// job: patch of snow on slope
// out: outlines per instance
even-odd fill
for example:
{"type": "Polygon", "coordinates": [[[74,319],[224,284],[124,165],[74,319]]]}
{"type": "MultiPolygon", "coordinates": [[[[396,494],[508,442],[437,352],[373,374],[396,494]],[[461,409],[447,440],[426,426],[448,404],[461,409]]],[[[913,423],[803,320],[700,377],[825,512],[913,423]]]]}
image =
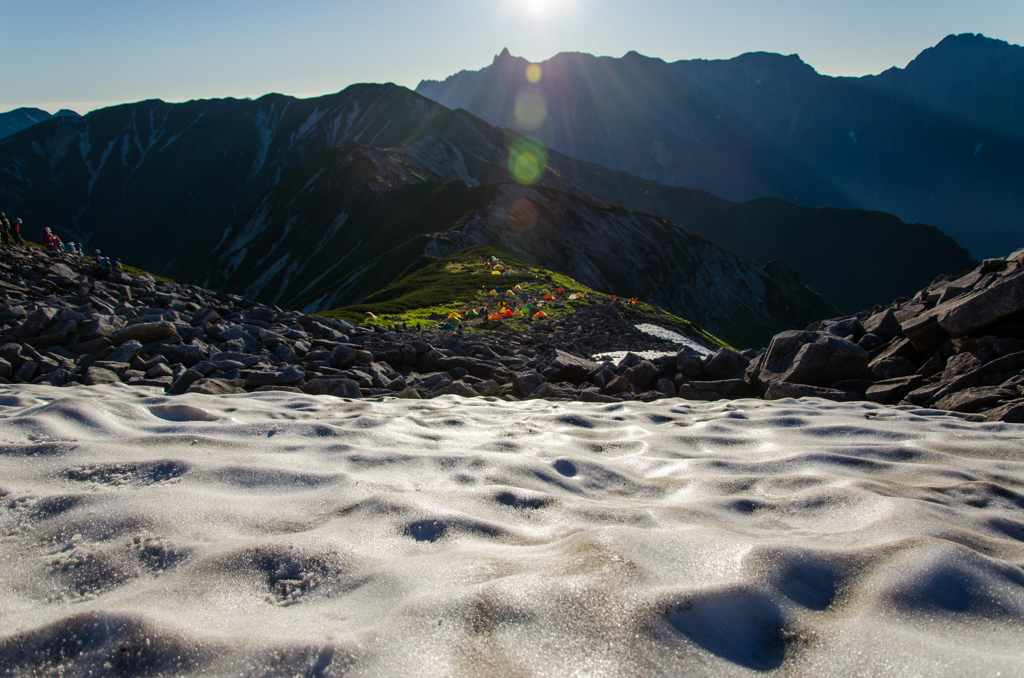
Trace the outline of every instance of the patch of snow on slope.
{"type": "Polygon", "coordinates": [[[243,248],[232,256],[227,262],[224,267],[224,277],[229,278],[244,260],[247,253],[247,249],[243,248]]]}
{"type": "Polygon", "coordinates": [[[278,124],[290,105],[285,105],[280,114],[275,114],[275,104],[271,104],[268,112],[261,108],[257,113],[253,121],[257,145],[254,166],[250,176],[254,176],[262,170],[265,164],[273,139],[276,134],[278,124]]]}
{"type": "Polygon", "coordinates": [[[388,120],[385,124],[383,128],[371,139],[368,145],[373,146],[379,136],[386,130],[392,120],[388,120]]]}
{"type": "Polygon", "coordinates": [[[327,111],[321,111],[318,106],[308,117],[293,133],[289,139],[289,145],[293,144],[298,140],[305,136],[323,117],[327,111]]]}
{"type": "Polygon", "coordinates": [[[275,262],[268,268],[262,272],[260,276],[247,287],[244,296],[251,299],[256,297],[273,277],[283,268],[290,258],[290,254],[286,254],[275,262]]]}
{"type": "Polygon", "coordinates": [[[88,137],[88,133],[82,133],[79,148],[83,162],[90,177],[87,189],[87,195],[91,195],[100,172],[107,161],[114,147],[116,140],[112,139],[102,153],[98,165],[94,168],[90,165],[89,157],[91,150],[91,144],[88,137]]]}
{"type": "Polygon", "coordinates": [[[225,254],[229,254],[234,251],[245,247],[255,237],[267,227],[270,207],[269,201],[265,199],[261,205],[259,210],[246,222],[241,231],[233,240],[226,250],[225,254]]]}
{"type": "Polygon", "coordinates": [[[298,220],[298,217],[294,215],[288,219],[284,226],[280,237],[270,248],[267,254],[262,257],[256,262],[255,267],[259,268],[269,257],[273,255],[286,240],[293,229],[298,220]]]}

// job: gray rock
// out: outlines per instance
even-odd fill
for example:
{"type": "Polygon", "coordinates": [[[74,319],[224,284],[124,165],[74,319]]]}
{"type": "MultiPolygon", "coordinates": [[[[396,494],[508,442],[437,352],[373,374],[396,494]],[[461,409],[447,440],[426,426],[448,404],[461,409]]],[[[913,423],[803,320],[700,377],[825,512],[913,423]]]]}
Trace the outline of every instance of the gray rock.
{"type": "Polygon", "coordinates": [[[305,372],[292,366],[289,366],[284,369],[279,371],[251,371],[246,376],[246,388],[257,388],[261,386],[290,386],[295,384],[304,379],[305,372]]]}
{"type": "Polygon", "coordinates": [[[342,377],[318,377],[305,383],[300,389],[304,392],[311,395],[328,395],[338,397],[356,399],[360,397],[359,384],[354,380],[342,377]]]}
{"type": "Polygon", "coordinates": [[[109,335],[108,339],[116,346],[132,340],[145,344],[171,338],[177,334],[177,330],[174,324],[166,321],[143,323],[128,326],[109,335]]]}
{"type": "Polygon", "coordinates": [[[717,351],[703,367],[700,373],[700,378],[704,380],[722,380],[731,379],[744,372],[751,362],[748,358],[728,348],[723,347],[717,351]]]}
{"type": "Polygon", "coordinates": [[[633,389],[632,385],[628,378],[621,376],[617,376],[606,385],[601,391],[606,395],[615,395],[623,393],[630,393],[633,389]]]}
{"type": "Polygon", "coordinates": [[[477,395],[476,391],[469,385],[460,380],[456,380],[432,392],[430,396],[434,397],[446,395],[456,395],[469,398],[477,395]]]}
{"type": "Polygon", "coordinates": [[[512,378],[513,388],[513,392],[517,397],[524,398],[530,396],[543,383],[547,381],[546,378],[535,370],[528,370],[514,373],[512,378]]]}
{"type": "Polygon", "coordinates": [[[174,374],[167,364],[162,363],[158,363],[147,371],[144,376],[148,379],[154,379],[162,377],[170,377],[174,374]]]}
{"type": "Polygon", "coordinates": [[[168,389],[168,393],[175,395],[179,395],[184,393],[196,382],[204,378],[203,374],[193,369],[188,369],[183,372],[176,378],[168,389]]]}
{"type": "Polygon", "coordinates": [[[889,308],[878,312],[865,319],[862,324],[863,328],[866,333],[875,335],[881,338],[885,341],[890,341],[901,333],[901,327],[893,310],[889,308]]]}
{"type": "Polygon", "coordinates": [[[671,398],[676,396],[677,394],[675,386],[672,380],[666,378],[662,378],[657,381],[655,389],[667,397],[671,398]]]}
{"type": "Polygon", "coordinates": [[[589,373],[598,368],[598,364],[590,360],[584,359],[563,351],[556,349],[555,354],[549,365],[549,369],[555,370],[547,379],[552,382],[567,382],[578,385],[584,381],[589,373]]]}
{"type": "Polygon", "coordinates": [[[249,368],[259,362],[259,357],[254,355],[238,352],[218,352],[210,355],[210,360],[215,363],[219,363],[225,361],[230,361],[239,364],[245,368],[249,368]]]}
{"type": "Polygon", "coordinates": [[[112,361],[130,363],[134,358],[138,356],[142,348],[142,344],[136,340],[129,340],[116,347],[113,351],[106,356],[106,359],[112,361]]]}
{"type": "Polygon", "coordinates": [[[676,371],[691,379],[697,376],[700,372],[702,368],[702,362],[700,358],[691,352],[683,350],[676,354],[676,371]]]}
{"type": "Polygon", "coordinates": [[[247,392],[243,387],[233,384],[229,381],[212,378],[204,378],[196,381],[189,386],[186,391],[188,393],[197,393],[209,395],[221,395],[243,393],[247,392]]]}
{"type": "Polygon", "coordinates": [[[864,349],[849,341],[828,335],[816,335],[804,332],[787,332],[777,336],[773,340],[757,378],[762,384],[769,385],[781,382],[823,386],[847,379],[860,379],[868,376],[869,355],[864,349]],[[812,337],[814,342],[805,342],[812,337]],[[796,351],[791,350],[798,345],[796,351]]]}
{"type": "Polygon", "coordinates": [[[865,394],[865,398],[869,401],[881,404],[892,405],[899,403],[912,391],[920,386],[923,382],[923,378],[918,375],[910,375],[880,381],[869,387],[865,394]]]}
{"type": "Polygon", "coordinates": [[[870,371],[872,376],[878,380],[886,380],[915,374],[918,368],[915,364],[904,358],[898,357],[888,357],[880,360],[876,359],[870,363],[870,371]]]}
{"type": "Polygon", "coordinates": [[[26,361],[15,371],[14,380],[19,383],[27,383],[31,381],[38,368],[37,362],[26,361]]]}
{"type": "Polygon", "coordinates": [[[160,347],[159,353],[167,358],[168,362],[172,364],[179,363],[187,367],[192,367],[201,361],[205,360],[206,354],[199,348],[195,346],[180,344],[173,345],[164,345],[160,347]]]}
{"type": "Polygon", "coordinates": [[[9,378],[12,373],[12,368],[11,363],[4,359],[0,357],[0,378],[9,378]]]}
{"type": "Polygon", "coordinates": [[[869,353],[885,345],[885,341],[879,335],[868,333],[863,336],[857,343],[869,353]]]}
{"type": "Polygon", "coordinates": [[[125,327],[126,323],[124,319],[115,315],[100,315],[80,324],[78,332],[80,340],[86,341],[102,337],[107,337],[117,331],[125,327]]]}
{"type": "Polygon", "coordinates": [[[973,292],[939,307],[938,323],[949,336],[961,337],[1015,314],[1024,311],[1024,270],[1018,269],[1000,278],[987,288],[973,292]]]}
{"type": "Polygon", "coordinates": [[[983,386],[979,387],[971,387],[945,396],[934,402],[933,407],[937,409],[970,413],[975,412],[981,408],[994,406],[1005,400],[1016,400],[1019,395],[1016,390],[1008,389],[998,386],[983,386]]]}
{"type": "Polygon", "coordinates": [[[1009,423],[1024,424],[1024,399],[1019,399],[992,409],[984,413],[985,421],[1001,421],[1009,423]]]}
{"type": "Polygon", "coordinates": [[[605,395],[599,392],[592,390],[584,390],[578,395],[578,400],[582,402],[618,403],[620,400],[611,396],[605,395]]]}
{"type": "Polygon", "coordinates": [[[407,386],[404,390],[398,393],[398,397],[402,399],[422,399],[422,397],[418,390],[412,387],[407,386]]]}
{"type": "Polygon", "coordinates": [[[83,382],[87,385],[95,385],[115,383],[120,383],[120,379],[116,373],[110,370],[98,367],[89,366],[86,370],[83,376],[83,382]]]}
{"type": "Polygon", "coordinates": [[[635,388],[636,390],[641,392],[648,391],[656,381],[658,377],[658,371],[657,367],[647,360],[643,360],[634,366],[628,369],[624,375],[635,388]]]}
{"type": "Polygon", "coordinates": [[[722,399],[731,399],[749,397],[754,395],[751,385],[742,379],[726,379],[728,380],[704,381],[693,381],[680,385],[677,391],[678,397],[689,400],[708,401],[714,401],[722,399]]]}
{"type": "Polygon", "coordinates": [[[130,365],[128,363],[105,360],[101,361],[96,361],[90,366],[93,367],[108,370],[114,372],[120,380],[124,378],[124,373],[130,369],[130,365]]]}

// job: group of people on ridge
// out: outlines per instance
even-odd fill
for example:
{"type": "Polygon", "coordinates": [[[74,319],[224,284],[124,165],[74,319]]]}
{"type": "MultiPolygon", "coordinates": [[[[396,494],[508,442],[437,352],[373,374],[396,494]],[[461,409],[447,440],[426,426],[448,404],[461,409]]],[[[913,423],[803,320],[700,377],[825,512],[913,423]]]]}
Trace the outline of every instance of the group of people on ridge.
{"type": "Polygon", "coordinates": [[[19,217],[11,224],[8,220],[5,213],[0,212],[0,244],[5,247],[15,245],[25,245],[20,235],[20,229],[22,221],[19,217]]]}
{"type": "MultiPolygon", "coordinates": [[[[19,234],[23,219],[17,218],[12,225],[8,220],[5,213],[0,212],[0,244],[5,247],[14,245],[23,246],[26,245],[19,234]]],[[[59,252],[84,256],[82,243],[69,242],[65,243],[47,227],[43,229],[42,244],[48,249],[54,252],[59,252]]],[[[111,258],[102,255],[99,249],[94,249],[93,258],[100,267],[111,270],[121,270],[121,263],[119,258],[111,258]]]]}

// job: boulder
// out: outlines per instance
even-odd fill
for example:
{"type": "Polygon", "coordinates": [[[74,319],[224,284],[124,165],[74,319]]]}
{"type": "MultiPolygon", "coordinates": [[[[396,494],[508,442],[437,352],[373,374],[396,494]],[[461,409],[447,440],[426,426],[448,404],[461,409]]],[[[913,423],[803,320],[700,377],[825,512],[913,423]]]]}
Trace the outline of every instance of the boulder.
{"type": "MultiPolygon", "coordinates": [[[[781,349],[775,356],[771,347],[758,377],[762,383],[769,385],[780,382],[822,386],[846,379],[859,379],[868,376],[869,355],[864,349],[849,341],[837,337],[825,335],[813,336],[813,343],[804,343],[795,351],[782,355],[781,349]]],[[[787,349],[794,342],[802,339],[811,333],[798,333],[805,336],[794,336],[787,339],[787,349]]],[[[773,339],[772,346],[777,344],[773,339]]]]}
{"type": "Polygon", "coordinates": [[[246,375],[246,388],[257,388],[263,386],[290,386],[295,384],[304,379],[305,372],[292,366],[288,366],[281,370],[251,371],[246,375]]]}
{"type": "Polygon", "coordinates": [[[678,397],[689,400],[712,401],[723,399],[732,399],[750,397],[754,395],[753,387],[743,379],[728,379],[713,381],[693,381],[680,385],[677,391],[678,397]]]}
{"type": "Polygon", "coordinates": [[[602,391],[605,395],[615,395],[623,393],[629,393],[633,390],[631,382],[625,376],[617,376],[605,385],[602,391]]]}
{"type": "Polygon", "coordinates": [[[447,395],[455,395],[468,398],[477,396],[476,392],[471,386],[460,380],[456,380],[430,393],[432,397],[447,395]]]}
{"type": "Polygon", "coordinates": [[[898,403],[906,397],[908,393],[919,387],[923,382],[923,378],[918,375],[909,375],[883,380],[876,383],[868,388],[865,394],[866,400],[880,404],[893,405],[898,403]]]}
{"type": "Polygon", "coordinates": [[[983,386],[979,387],[971,387],[945,396],[935,401],[932,406],[936,409],[970,413],[975,412],[980,409],[996,405],[1003,400],[1016,400],[1019,395],[1016,390],[1004,388],[1000,386],[983,386]]]}
{"type": "Polygon", "coordinates": [[[873,377],[878,380],[886,380],[914,374],[918,369],[916,365],[907,359],[899,357],[890,357],[879,360],[875,360],[870,363],[870,372],[873,377]]]}
{"type": "Polygon", "coordinates": [[[986,421],[1001,421],[1009,423],[1024,424],[1024,399],[1018,399],[985,412],[984,415],[986,421]]]}
{"type": "Polygon", "coordinates": [[[109,335],[108,339],[116,346],[132,340],[145,344],[171,338],[177,334],[177,330],[174,324],[166,321],[157,321],[159,322],[143,323],[128,326],[109,335]]]}
{"type": "Polygon", "coordinates": [[[167,390],[168,394],[177,395],[185,393],[192,384],[204,378],[203,374],[193,369],[187,369],[178,376],[167,390]]]}
{"type": "Polygon", "coordinates": [[[120,380],[116,373],[110,370],[98,367],[89,366],[85,371],[83,378],[83,382],[87,385],[95,385],[115,383],[120,383],[120,380]]]}
{"type": "Polygon", "coordinates": [[[935,309],[939,312],[937,322],[948,335],[954,337],[964,336],[1017,313],[1024,311],[1024,269],[1018,269],[1000,278],[985,289],[977,290],[935,309]]]}
{"type": "Polygon", "coordinates": [[[728,348],[723,347],[717,351],[703,367],[699,374],[700,378],[704,380],[724,380],[733,378],[745,371],[751,362],[748,358],[728,348]]]}
{"type": "Polygon", "coordinates": [[[862,322],[863,329],[865,333],[874,335],[886,341],[890,341],[901,333],[901,327],[892,308],[886,308],[870,316],[862,322]]]}
{"type": "Polygon", "coordinates": [[[342,377],[316,377],[303,385],[300,389],[304,392],[311,395],[328,395],[345,398],[360,398],[359,384],[354,380],[342,377]]]}
{"type": "Polygon", "coordinates": [[[702,368],[702,362],[700,357],[689,351],[683,350],[676,354],[676,371],[691,379],[697,376],[700,372],[702,368]]]}
{"type": "Polygon", "coordinates": [[[632,384],[637,391],[643,392],[648,390],[656,383],[659,373],[657,368],[651,361],[643,360],[626,371],[623,376],[632,384]]]}
{"type": "Polygon", "coordinates": [[[211,395],[220,395],[242,393],[246,393],[245,389],[226,380],[211,378],[204,378],[196,381],[189,386],[186,391],[188,393],[197,393],[211,395]]]}
{"type": "Polygon", "coordinates": [[[556,349],[554,355],[547,368],[555,370],[547,377],[550,382],[567,382],[578,385],[586,379],[587,375],[598,368],[598,363],[556,349]]]}
{"type": "Polygon", "coordinates": [[[528,397],[537,390],[538,387],[548,380],[535,370],[528,370],[514,373],[512,378],[513,392],[517,397],[523,398],[528,397]]]}
{"type": "Polygon", "coordinates": [[[107,337],[112,334],[125,327],[126,323],[124,319],[118,316],[112,315],[100,315],[80,324],[78,332],[80,341],[86,341],[102,337],[107,337]]]}
{"type": "Polygon", "coordinates": [[[672,380],[665,378],[661,378],[657,382],[655,389],[667,397],[676,397],[677,393],[675,386],[672,380]]]}
{"type": "Polygon", "coordinates": [[[123,362],[127,363],[139,355],[143,345],[138,341],[134,340],[129,340],[114,348],[104,359],[117,362],[123,362]]]}

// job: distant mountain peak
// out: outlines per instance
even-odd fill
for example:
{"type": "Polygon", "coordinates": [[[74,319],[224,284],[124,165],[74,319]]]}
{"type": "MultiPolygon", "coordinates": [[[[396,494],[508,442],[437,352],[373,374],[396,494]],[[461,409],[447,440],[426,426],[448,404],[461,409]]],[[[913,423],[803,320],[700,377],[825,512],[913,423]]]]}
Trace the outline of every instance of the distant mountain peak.
{"type": "Polygon", "coordinates": [[[500,53],[495,56],[493,63],[497,63],[500,61],[505,61],[510,60],[514,58],[507,47],[504,47],[500,53]]]}

